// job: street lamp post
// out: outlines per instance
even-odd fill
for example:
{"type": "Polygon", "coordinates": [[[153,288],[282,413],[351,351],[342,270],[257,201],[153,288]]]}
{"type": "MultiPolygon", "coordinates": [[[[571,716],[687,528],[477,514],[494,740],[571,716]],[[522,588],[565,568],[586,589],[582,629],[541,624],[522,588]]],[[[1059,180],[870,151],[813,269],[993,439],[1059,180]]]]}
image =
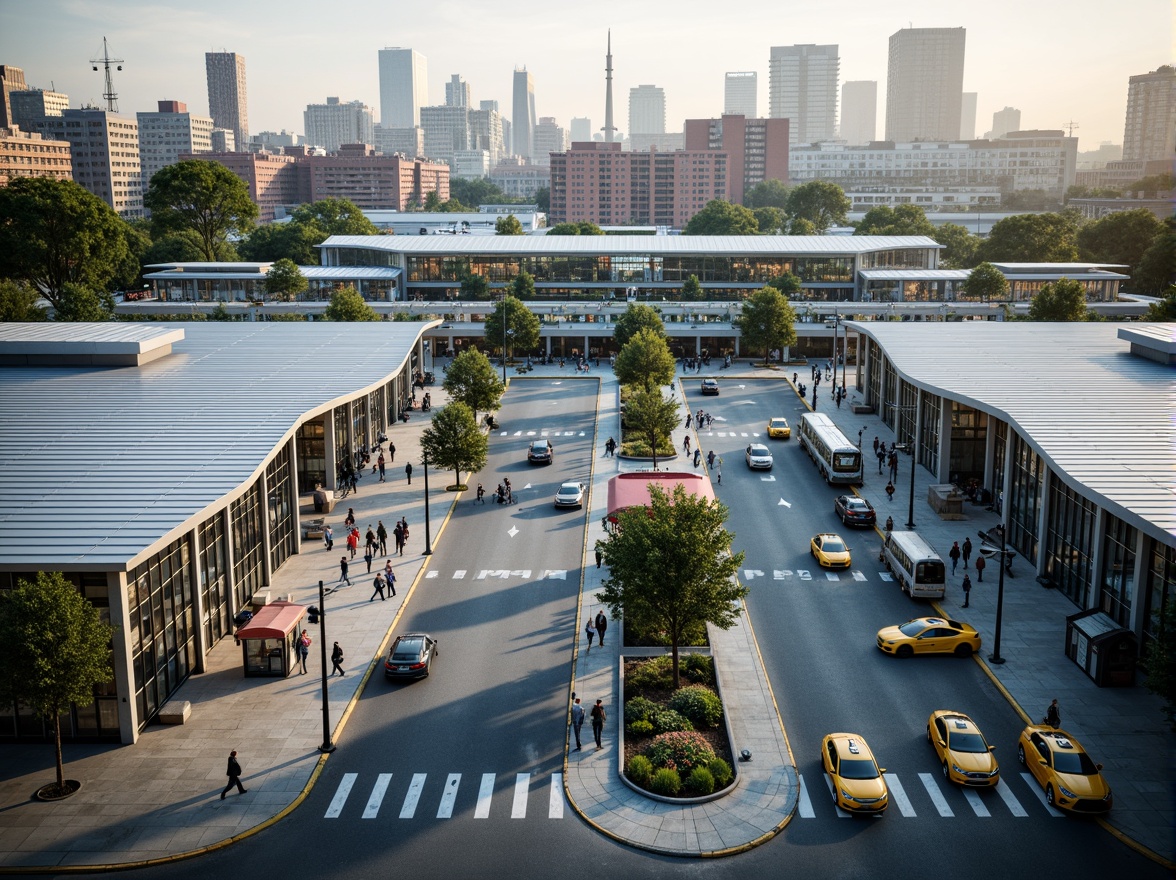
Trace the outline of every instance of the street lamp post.
{"type": "Polygon", "coordinates": [[[1006,662],[1000,654],[1000,645],[1003,615],[1003,593],[1005,578],[1006,566],[1014,552],[1009,550],[1004,542],[1004,530],[1003,523],[990,532],[979,531],[979,536],[983,542],[979,551],[987,558],[997,558],[999,567],[998,582],[998,592],[994,633],[993,650],[989,657],[989,662],[998,665],[1006,662]],[[999,538],[1000,544],[999,548],[994,545],[994,532],[999,538]]]}
{"type": "Polygon", "coordinates": [[[504,293],[502,301],[503,339],[502,366],[502,380],[504,386],[507,381],[506,366],[507,356],[507,300],[508,294],[504,293]]]}
{"type": "Polygon", "coordinates": [[[915,488],[915,447],[913,443],[899,444],[897,449],[910,453],[911,457],[910,470],[910,485],[908,509],[908,519],[906,523],[906,528],[913,531],[916,527],[913,517],[913,508],[915,488]]]}
{"type": "Polygon", "coordinates": [[[319,623],[319,637],[321,664],[322,724],[323,728],[323,741],[319,748],[319,752],[328,753],[335,751],[336,747],[331,737],[329,708],[325,622],[325,601],[324,584],[321,579],[318,583],[319,595],[318,617],[319,623]]]}
{"type": "Polygon", "coordinates": [[[424,478],[425,522],[425,530],[426,546],[422,555],[428,556],[432,554],[430,524],[429,495],[428,468],[428,462],[427,453],[422,451],[422,462],[424,478]]]}

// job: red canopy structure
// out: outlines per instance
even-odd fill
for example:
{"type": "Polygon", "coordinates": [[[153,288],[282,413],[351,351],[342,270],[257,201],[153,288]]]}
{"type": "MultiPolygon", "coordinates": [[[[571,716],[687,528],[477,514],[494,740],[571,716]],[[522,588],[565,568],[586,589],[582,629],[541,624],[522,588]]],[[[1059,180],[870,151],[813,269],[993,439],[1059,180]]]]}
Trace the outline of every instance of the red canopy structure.
{"type": "Polygon", "coordinates": [[[610,480],[608,486],[608,519],[615,523],[617,514],[624,509],[635,506],[649,507],[652,486],[659,486],[671,497],[675,486],[681,484],[688,494],[704,498],[711,501],[716,500],[710,479],[698,473],[686,472],[657,472],[636,472],[620,474],[610,480]]]}
{"type": "Polygon", "coordinates": [[[286,601],[276,601],[261,607],[248,623],[238,629],[235,636],[240,640],[255,639],[283,639],[296,628],[306,610],[306,606],[286,601]]]}

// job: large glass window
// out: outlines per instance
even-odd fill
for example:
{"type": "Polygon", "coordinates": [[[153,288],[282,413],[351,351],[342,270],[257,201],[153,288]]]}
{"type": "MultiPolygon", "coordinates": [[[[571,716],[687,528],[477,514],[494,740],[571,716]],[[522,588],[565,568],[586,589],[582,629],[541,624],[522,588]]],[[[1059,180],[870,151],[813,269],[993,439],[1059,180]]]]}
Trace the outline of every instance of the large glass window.
{"type": "Polygon", "coordinates": [[[994,436],[993,477],[991,489],[995,511],[999,514],[1003,514],[1003,491],[1007,450],[1008,424],[998,419],[995,423],[994,436]]]}
{"type": "Polygon", "coordinates": [[[141,730],[152,720],[169,697],[189,675],[194,655],[192,605],[188,564],[189,550],[186,539],[179,539],[128,573],[128,592],[129,636],[135,695],[141,730]]]}
{"type": "Polygon", "coordinates": [[[924,393],[921,398],[922,411],[921,416],[919,444],[920,463],[934,474],[938,473],[941,411],[941,399],[938,395],[924,393]]]}
{"type": "Polygon", "coordinates": [[[1144,604],[1143,637],[1140,656],[1145,656],[1150,643],[1162,637],[1163,633],[1156,613],[1164,608],[1168,602],[1175,601],[1174,592],[1176,585],[1176,547],[1148,538],[1151,547],[1146,575],[1146,582],[1143,596],[1144,604]]]}
{"type": "Polygon", "coordinates": [[[951,482],[960,485],[965,485],[973,481],[978,485],[983,481],[986,450],[988,417],[984,412],[957,401],[952,401],[951,420],[950,462],[949,467],[951,482]]]}
{"type": "Polygon", "coordinates": [[[296,453],[298,465],[298,483],[296,495],[312,492],[316,484],[325,485],[326,480],[325,433],[324,419],[320,418],[300,425],[295,435],[296,453]]]}
{"type": "Polygon", "coordinates": [[[276,571],[296,551],[297,500],[291,475],[289,447],[285,445],[266,469],[266,481],[268,494],[267,503],[267,524],[269,532],[271,560],[270,571],[276,571]]]}
{"type": "Polygon", "coordinates": [[[1050,484],[1050,502],[1047,514],[1045,543],[1043,547],[1045,576],[1081,609],[1092,607],[1090,602],[1093,583],[1093,555],[1098,513],[1097,506],[1051,475],[1050,484]]]}
{"type": "Polygon", "coordinates": [[[203,523],[197,529],[200,545],[198,564],[199,590],[201,594],[204,618],[202,622],[206,646],[209,648],[232,631],[231,619],[235,612],[228,589],[228,574],[226,562],[226,547],[224,535],[224,516],[219,511],[203,523]]]}
{"type": "Polygon", "coordinates": [[[1018,550],[1032,563],[1036,564],[1038,536],[1036,532],[1045,476],[1045,466],[1043,460],[1018,434],[1014,434],[1011,465],[1010,495],[1005,500],[1008,515],[1009,543],[1018,550]]]}
{"type": "Polygon", "coordinates": [[[1134,592],[1135,549],[1137,540],[1137,530],[1108,513],[1106,530],[1103,543],[1102,580],[1099,607],[1121,626],[1131,627],[1131,605],[1134,592]]]}
{"type": "Polygon", "coordinates": [[[263,552],[263,527],[261,486],[259,478],[242,497],[232,503],[230,511],[230,539],[233,549],[234,590],[237,608],[244,608],[250,605],[254,594],[264,586],[263,552]]]}

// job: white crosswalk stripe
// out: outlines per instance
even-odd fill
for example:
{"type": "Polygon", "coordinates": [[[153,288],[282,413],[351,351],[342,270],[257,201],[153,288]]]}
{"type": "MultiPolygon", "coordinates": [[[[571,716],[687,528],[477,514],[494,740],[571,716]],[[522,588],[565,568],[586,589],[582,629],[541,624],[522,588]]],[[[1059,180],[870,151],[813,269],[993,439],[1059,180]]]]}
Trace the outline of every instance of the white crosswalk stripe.
{"type": "Polygon", "coordinates": [[[1008,808],[1014,817],[1027,817],[1028,813],[1021,805],[1003,779],[1000,779],[997,785],[997,792],[1008,808]]]}
{"type": "MultiPolygon", "coordinates": [[[[830,795],[835,797],[834,789],[831,777],[826,772],[823,777],[830,795]]],[[[852,818],[850,813],[837,806],[835,801],[834,809],[838,818],[852,818]]]]}
{"type": "Polygon", "coordinates": [[[446,818],[451,818],[462,774],[450,773],[447,778],[440,803],[438,807],[437,816],[438,819],[446,818]]]}
{"type": "Polygon", "coordinates": [[[1033,792],[1035,796],[1051,816],[1056,817],[1062,817],[1065,815],[1061,811],[1049,805],[1046,799],[1044,791],[1037,783],[1035,779],[1028,772],[1020,773],[1021,777],[1033,792]]]}
{"type": "Polygon", "coordinates": [[[341,813],[351,789],[358,775],[355,773],[347,773],[343,777],[334,797],[331,802],[325,814],[324,818],[338,818],[341,813]]]}
{"type": "Polygon", "coordinates": [[[929,773],[919,773],[919,778],[939,813],[940,816],[947,818],[953,817],[954,813],[950,807],[936,783],[934,775],[929,773]]]}
{"type": "Polygon", "coordinates": [[[975,789],[965,788],[961,791],[978,817],[990,817],[991,815],[979,794],[975,789]]]}
{"type": "Polygon", "coordinates": [[[530,779],[530,774],[522,773],[518,773],[516,777],[511,815],[512,819],[526,818],[527,797],[530,779]]]}
{"type": "Polygon", "coordinates": [[[491,773],[483,773],[474,814],[474,818],[479,819],[488,818],[493,794],[493,790],[495,779],[495,774],[491,773]]]}
{"type": "Polygon", "coordinates": [[[807,787],[803,776],[799,776],[800,787],[798,805],[798,812],[801,818],[815,818],[815,812],[809,796],[807,787]]]}
{"type": "Polygon", "coordinates": [[[563,818],[564,812],[563,779],[563,773],[552,773],[549,795],[548,817],[553,819],[563,818]]]}
{"type": "Polygon", "coordinates": [[[411,819],[415,814],[416,808],[423,790],[426,774],[418,773],[413,775],[409,788],[399,814],[399,818],[404,819],[411,819]]]}
{"type": "Polygon", "coordinates": [[[373,819],[377,817],[381,805],[392,777],[392,773],[382,773],[377,776],[376,784],[374,785],[367,804],[363,813],[362,818],[369,819],[373,819]]]}
{"type": "Polygon", "coordinates": [[[904,817],[916,817],[916,812],[907,795],[901,782],[895,774],[885,773],[884,777],[890,793],[890,799],[904,817]]]}

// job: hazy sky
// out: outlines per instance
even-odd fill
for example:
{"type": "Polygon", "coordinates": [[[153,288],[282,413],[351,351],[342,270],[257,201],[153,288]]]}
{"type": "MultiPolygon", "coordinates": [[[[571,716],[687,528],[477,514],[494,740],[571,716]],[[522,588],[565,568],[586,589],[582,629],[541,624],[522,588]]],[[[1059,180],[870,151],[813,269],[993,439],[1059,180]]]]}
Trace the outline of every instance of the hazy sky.
{"type": "Polygon", "coordinates": [[[114,79],[122,114],[156,110],[157,100],[180,100],[194,113],[208,114],[204,52],[233,50],[246,58],[250,131],[287,129],[302,134],[304,106],[335,96],[379,108],[377,49],[393,46],[414,48],[427,57],[431,103],[444,103],[444,83],[457,72],[471,85],[473,100],[497,99],[505,116],[511,116],[511,74],[515,65],[525,65],[534,77],[538,116],[553,116],[566,127],[573,116],[588,116],[597,130],[603,124],[605,32],[612,28],[616,125],[627,130],[629,89],[643,83],[665,88],[668,131],[680,131],[683,118],[713,117],[722,112],[724,71],[753,70],[759,72],[759,113],[768,114],[768,62],[770,46],[808,43],[839,45],[842,79],[879,81],[878,137],[883,136],[888,36],[905,26],[967,28],[964,90],[978,92],[977,135],[991,128],[992,113],[1008,105],[1021,109],[1023,128],[1058,128],[1075,120],[1081,149],[1092,149],[1105,140],[1121,145],[1128,78],[1174,61],[1172,0],[909,0],[901,6],[870,0],[799,4],[772,0],[584,0],[574,3],[545,0],[406,2],[402,0],[267,0],[189,0],[185,3],[87,0],[0,0],[0,63],[23,67],[29,85],[68,93],[71,106],[102,103],[103,77],[88,62],[101,54],[103,35],[125,68],[114,79]]]}

